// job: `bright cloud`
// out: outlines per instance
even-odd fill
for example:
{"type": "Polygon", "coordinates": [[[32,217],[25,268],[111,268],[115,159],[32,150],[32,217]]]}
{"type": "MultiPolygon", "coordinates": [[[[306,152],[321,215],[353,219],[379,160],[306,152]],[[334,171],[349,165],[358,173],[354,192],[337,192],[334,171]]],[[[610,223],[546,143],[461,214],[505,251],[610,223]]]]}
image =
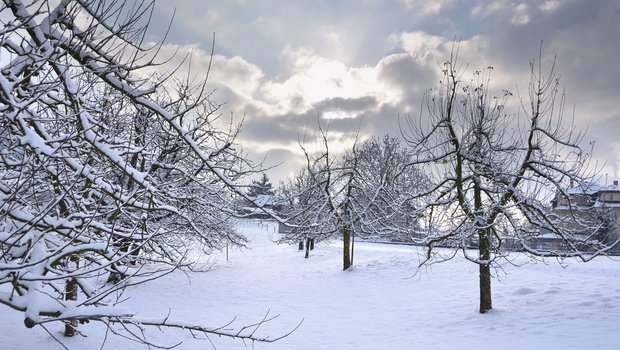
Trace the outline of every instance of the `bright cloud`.
{"type": "Polygon", "coordinates": [[[417,11],[424,15],[437,14],[441,12],[441,10],[454,6],[459,0],[437,0],[433,1],[423,0],[401,0],[404,5],[410,10],[417,11]]]}
{"type": "MultiPolygon", "coordinates": [[[[619,167],[617,133],[620,128],[620,109],[615,102],[620,91],[616,77],[620,74],[616,59],[620,52],[620,28],[617,24],[620,2],[612,0],[591,1],[483,0],[468,1],[448,0],[435,1],[405,0],[393,3],[387,2],[345,0],[337,2],[321,0],[311,3],[230,2],[223,0],[212,0],[208,5],[194,0],[189,7],[178,4],[176,24],[182,29],[169,35],[172,42],[164,47],[166,54],[179,50],[179,57],[192,52],[191,77],[204,77],[210,58],[208,54],[212,33],[217,32],[218,39],[209,79],[219,102],[228,101],[223,110],[244,117],[246,128],[240,139],[245,147],[263,157],[270,150],[284,161],[295,163],[297,137],[314,132],[321,112],[323,122],[329,121],[331,131],[346,144],[347,136],[359,130],[365,134],[398,133],[399,115],[417,113],[425,90],[437,84],[442,62],[448,58],[455,39],[459,39],[459,60],[471,70],[493,66],[493,85],[498,88],[526,94],[530,60],[538,57],[540,42],[544,42],[543,60],[547,63],[558,54],[558,69],[567,92],[567,110],[575,109],[575,121],[579,129],[594,124],[588,131],[601,147],[597,157],[604,163],[619,167]]],[[[163,11],[154,20],[170,18],[163,11]]],[[[182,68],[179,74],[188,74],[188,69],[182,68]]],[[[163,3],[159,7],[170,8],[171,4],[163,3]]]]}
{"type": "Polygon", "coordinates": [[[277,107],[274,111],[280,113],[291,111],[299,113],[309,109],[321,108],[321,102],[336,97],[349,99],[367,96],[372,96],[382,103],[394,103],[398,100],[399,92],[379,80],[377,74],[377,68],[368,66],[362,67],[350,67],[339,61],[320,56],[309,50],[303,49],[292,50],[288,49],[284,53],[291,67],[290,75],[280,80],[265,81],[261,88],[261,95],[265,103],[277,107]]]}
{"type": "Polygon", "coordinates": [[[529,8],[527,4],[520,4],[516,6],[514,10],[514,14],[511,20],[511,23],[515,25],[525,25],[529,23],[530,19],[530,17],[528,13],[529,8]]]}

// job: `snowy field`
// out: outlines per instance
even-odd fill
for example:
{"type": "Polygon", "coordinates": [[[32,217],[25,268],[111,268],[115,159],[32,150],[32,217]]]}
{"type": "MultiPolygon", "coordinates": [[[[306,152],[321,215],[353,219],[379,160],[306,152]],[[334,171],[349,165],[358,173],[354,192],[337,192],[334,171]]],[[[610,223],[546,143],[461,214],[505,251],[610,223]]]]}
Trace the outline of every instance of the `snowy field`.
{"type": "MultiPolygon", "coordinates": [[[[340,243],[319,244],[307,260],[295,247],[274,245],[269,238],[276,238],[275,225],[248,221],[238,225],[252,239],[251,250],[230,250],[228,263],[224,254],[212,259],[213,268],[211,272],[189,276],[177,273],[128,291],[126,307],[143,309],[142,316],[165,316],[170,310],[171,317],[215,326],[225,324],[235,317],[237,327],[260,320],[267,311],[281,316],[260,328],[256,334],[277,336],[287,332],[303,320],[299,329],[289,336],[273,344],[254,344],[255,349],[275,350],[311,349],[620,349],[620,261],[602,257],[586,264],[568,260],[562,267],[553,261],[546,263],[529,263],[519,267],[508,265],[496,273],[493,283],[494,310],[488,315],[477,314],[477,266],[458,258],[443,264],[436,264],[415,275],[418,260],[415,247],[364,243],[356,243],[354,268],[342,273],[340,243]]],[[[26,329],[23,325],[22,315],[4,308],[0,314],[0,349],[63,349],[42,328],[26,329]]],[[[169,346],[181,342],[178,349],[211,349],[237,349],[252,348],[253,344],[224,338],[194,339],[186,332],[149,330],[148,335],[159,344],[169,346]]],[[[79,326],[87,336],[64,340],[69,349],[101,349],[105,334],[104,329],[95,323],[79,326]]],[[[121,338],[109,336],[102,349],[147,349],[121,338]]],[[[53,336],[61,337],[62,325],[49,325],[53,336]]],[[[515,263],[524,262],[523,256],[516,254],[515,263]]]]}

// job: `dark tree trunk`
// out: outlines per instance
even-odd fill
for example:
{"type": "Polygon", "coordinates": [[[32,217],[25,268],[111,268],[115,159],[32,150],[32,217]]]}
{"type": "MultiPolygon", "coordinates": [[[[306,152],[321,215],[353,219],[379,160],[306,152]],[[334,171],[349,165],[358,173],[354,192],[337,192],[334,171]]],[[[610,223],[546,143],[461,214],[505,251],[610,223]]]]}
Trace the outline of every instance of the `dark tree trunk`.
{"type": "Polygon", "coordinates": [[[313,250],[314,248],[315,243],[315,239],[313,238],[311,238],[310,241],[310,250],[313,250]]]}
{"type": "Polygon", "coordinates": [[[483,314],[492,309],[491,286],[491,278],[490,269],[489,265],[483,265],[479,265],[480,281],[480,307],[479,311],[483,314]]]}
{"type": "Polygon", "coordinates": [[[351,265],[350,247],[350,243],[351,233],[349,228],[345,227],[343,231],[343,271],[348,269],[351,265]]]}
{"type": "MultiPolygon", "coordinates": [[[[65,300],[70,301],[76,301],[78,294],[78,285],[75,276],[67,281],[65,288],[65,300]]],[[[64,337],[73,337],[76,333],[77,326],[78,324],[77,319],[70,319],[65,322],[65,326],[64,337]]],[[[72,255],[69,259],[68,264],[79,264],[79,257],[76,255],[72,255]]]]}
{"type": "MultiPolygon", "coordinates": [[[[483,314],[492,309],[491,278],[490,267],[489,263],[479,265],[479,277],[480,299],[480,307],[479,312],[483,314]]],[[[479,255],[481,260],[489,261],[490,257],[490,242],[489,229],[485,228],[486,229],[479,229],[479,255]]]]}
{"type": "Polygon", "coordinates": [[[351,242],[350,259],[350,264],[353,265],[354,257],[355,236],[355,232],[353,230],[351,233],[351,242]]]}
{"type": "Polygon", "coordinates": [[[300,242],[299,240],[299,247],[298,245],[299,248],[297,249],[302,250],[304,249],[304,243],[302,239],[300,242]]]}
{"type": "MultiPolygon", "coordinates": [[[[125,274],[120,272],[118,268],[119,263],[111,263],[111,271],[109,277],[108,275],[107,283],[115,284],[126,278],[125,274]]],[[[131,245],[131,240],[127,238],[122,238],[112,237],[113,245],[118,248],[121,253],[129,253],[131,245]]]]}
{"type": "MultiPolygon", "coordinates": [[[[480,227],[477,229],[479,244],[479,259],[485,262],[479,265],[479,280],[480,302],[479,312],[483,314],[492,309],[491,286],[490,261],[490,229],[487,227],[480,227]]],[[[482,192],[479,178],[476,178],[474,184],[474,203],[477,216],[482,216],[482,192]]]]}
{"type": "Polygon", "coordinates": [[[310,238],[307,238],[306,241],[306,245],[305,258],[309,258],[310,244],[310,238]]]}
{"type": "Polygon", "coordinates": [[[138,262],[140,251],[140,247],[136,247],[138,248],[133,249],[130,254],[130,259],[129,261],[130,265],[134,266],[138,264],[138,262]]]}

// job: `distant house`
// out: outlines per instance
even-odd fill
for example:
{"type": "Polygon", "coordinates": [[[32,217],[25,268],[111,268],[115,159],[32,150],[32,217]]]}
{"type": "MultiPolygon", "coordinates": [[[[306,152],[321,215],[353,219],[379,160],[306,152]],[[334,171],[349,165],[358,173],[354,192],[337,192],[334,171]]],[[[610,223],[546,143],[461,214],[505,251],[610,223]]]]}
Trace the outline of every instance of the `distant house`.
{"type": "MultiPolygon", "coordinates": [[[[599,231],[599,239],[611,243],[620,237],[620,193],[620,187],[615,180],[612,185],[602,186],[593,184],[586,187],[579,186],[570,188],[566,191],[566,195],[558,193],[552,202],[553,213],[559,218],[565,222],[565,228],[569,229],[574,235],[586,237],[591,236],[595,231],[599,231]]],[[[555,236],[547,233],[541,233],[532,243],[533,248],[545,250],[561,249],[562,241],[555,236]]],[[[615,251],[620,253],[620,246],[617,246],[615,251]]]]}
{"type": "Polygon", "coordinates": [[[252,203],[245,201],[241,209],[241,214],[246,217],[251,218],[267,219],[271,216],[266,213],[262,208],[271,211],[275,213],[279,213],[282,209],[282,204],[278,200],[278,199],[275,195],[265,194],[261,194],[255,197],[254,202],[258,205],[255,205],[252,203]]]}

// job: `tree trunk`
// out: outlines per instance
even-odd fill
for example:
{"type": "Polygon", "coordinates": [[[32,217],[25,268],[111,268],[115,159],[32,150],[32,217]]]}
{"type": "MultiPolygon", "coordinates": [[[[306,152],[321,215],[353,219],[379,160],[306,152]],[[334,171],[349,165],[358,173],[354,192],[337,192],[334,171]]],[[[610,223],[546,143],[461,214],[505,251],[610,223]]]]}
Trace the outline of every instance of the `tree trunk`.
{"type": "Polygon", "coordinates": [[[306,245],[305,258],[309,258],[310,244],[310,238],[306,238],[306,245]]]}
{"type": "MultiPolygon", "coordinates": [[[[478,227],[477,230],[478,235],[479,257],[484,263],[479,265],[479,279],[480,305],[479,312],[483,314],[492,309],[491,286],[490,261],[490,232],[488,227],[478,227]]],[[[482,192],[479,178],[475,178],[474,183],[474,203],[477,217],[482,217],[482,192]]]]}
{"type": "Polygon", "coordinates": [[[311,238],[310,241],[310,250],[313,250],[314,248],[315,242],[315,238],[311,238]]]}
{"type": "Polygon", "coordinates": [[[353,265],[354,257],[355,236],[355,232],[353,230],[351,233],[351,241],[350,258],[350,264],[353,265]]]}
{"type": "MultiPolygon", "coordinates": [[[[69,279],[66,283],[65,290],[65,300],[70,301],[76,301],[78,293],[78,286],[77,281],[75,277],[69,279]]],[[[65,322],[65,326],[64,337],[73,337],[76,333],[77,326],[78,324],[77,319],[70,319],[65,322]]],[[[79,257],[76,255],[72,255],[67,263],[68,265],[75,264],[77,265],[79,262],[79,257]]]]}
{"type": "MultiPolygon", "coordinates": [[[[479,265],[479,277],[480,299],[480,307],[479,312],[483,314],[492,309],[491,284],[491,276],[489,263],[479,265]]],[[[481,260],[489,261],[490,257],[490,239],[488,229],[479,229],[479,255],[481,260]]]]}
{"type": "Polygon", "coordinates": [[[483,314],[492,309],[491,286],[491,282],[490,267],[487,265],[483,265],[479,265],[480,281],[480,307],[479,311],[483,314]]]}
{"type": "MultiPolygon", "coordinates": [[[[130,253],[129,260],[129,264],[133,266],[137,265],[138,264],[138,260],[140,253],[140,248],[139,246],[137,247],[132,249],[130,253]]],[[[135,241],[134,244],[134,245],[138,245],[135,241]]]]}
{"type": "Polygon", "coordinates": [[[348,269],[351,265],[350,246],[350,240],[351,236],[350,229],[346,226],[343,230],[343,271],[348,269]]]}
{"type": "Polygon", "coordinates": [[[299,240],[299,244],[298,248],[299,250],[303,250],[304,248],[304,243],[302,239],[300,242],[299,240]]]}

